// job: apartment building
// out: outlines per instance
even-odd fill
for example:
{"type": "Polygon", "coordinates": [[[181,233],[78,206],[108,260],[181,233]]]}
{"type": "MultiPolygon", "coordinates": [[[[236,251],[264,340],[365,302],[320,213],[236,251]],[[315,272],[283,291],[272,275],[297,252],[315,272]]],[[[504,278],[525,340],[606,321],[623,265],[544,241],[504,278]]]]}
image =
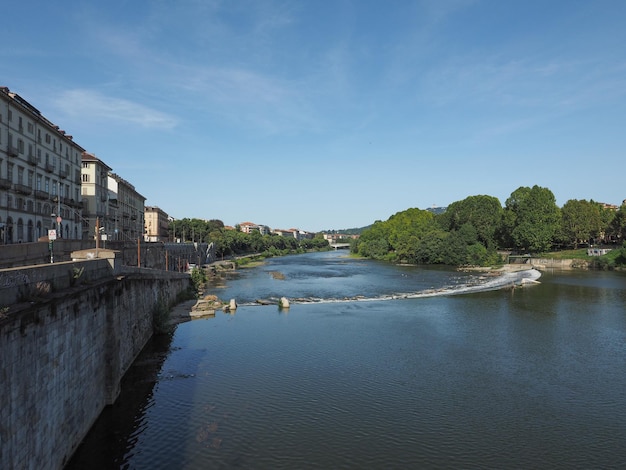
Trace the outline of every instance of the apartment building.
{"type": "Polygon", "coordinates": [[[55,229],[57,238],[81,238],[83,232],[81,192],[81,156],[84,150],[71,136],[43,116],[40,111],[16,93],[12,92],[6,87],[0,87],[0,243],[5,244],[36,241],[41,237],[47,236],[49,230],[55,229]]]}
{"type": "Polygon", "coordinates": [[[114,173],[109,172],[107,180],[110,216],[107,219],[107,223],[104,230],[110,240],[133,241],[144,237],[145,197],[138,193],[133,185],[118,175],[114,173]]]}
{"type": "Polygon", "coordinates": [[[154,206],[145,206],[145,233],[144,240],[147,242],[166,242],[169,238],[169,217],[167,213],[158,207],[154,206]]]}
{"type": "Polygon", "coordinates": [[[87,152],[83,152],[81,173],[82,185],[81,189],[83,205],[83,230],[82,239],[94,238],[96,235],[96,228],[100,231],[101,235],[108,237],[106,230],[111,226],[111,218],[112,212],[109,206],[108,173],[113,169],[93,154],[87,152]]]}
{"type": "Polygon", "coordinates": [[[257,224],[250,222],[243,222],[239,224],[239,226],[241,231],[248,234],[257,231],[262,235],[268,234],[272,231],[269,226],[257,224]]]}

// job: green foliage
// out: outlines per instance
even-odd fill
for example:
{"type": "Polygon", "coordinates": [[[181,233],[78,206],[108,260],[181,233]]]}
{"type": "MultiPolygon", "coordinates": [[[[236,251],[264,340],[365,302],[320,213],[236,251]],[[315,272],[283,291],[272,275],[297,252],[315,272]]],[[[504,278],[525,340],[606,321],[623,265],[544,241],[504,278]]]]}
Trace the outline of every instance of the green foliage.
{"type": "Polygon", "coordinates": [[[556,204],[554,194],[548,189],[536,185],[531,188],[521,187],[514,191],[507,200],[505,205],[502,230],[506,234],[504,241],[510,243],[512,248],[522,251],[539,252],[549,251],[560,228],[560,210],[556,204]]]}
{"type": "Polygon", "coordinates": [[[172,331],[172,327],[170,324],[170,310],[169,306],[167,302],[163,297],[159,297],[153,309],[152,313],[153,321],[153,330],[154,334],[164,334],[168,333],[172,331]]]}
{"type": "Polygon", "coordinates": [[[491,196],[480,195],[476,196],[471,196],[461,201],[455,202],[449,205],[446,211],[437,217],[437,221],[444,230],[448,231],[459,230],[462,226],[467,225],[473,227],[476,233],[477,241],[486,247],[494,248],[496,245],[496,232],[501,222],[503,210],[498,199],[491,196]]]}
{"type": "Polygon", "coordinates": [[[298,240],[293,237],[286,237],[276,234],[267,234],[263,235],[258,231],[247,233],[241,231],[220,229],[212,231],[209,235],[208,240],[214,243],[216,251],[216,255],[221,258],[256,253],[261,253],[267,256],[273,256],[282,255],[290,253],[300,253],[310,250],[323,250],[330,249],[328,241],[321,237],[317,237],[298,240]]]}
{"type": "MultiPolygon", "coordinates": [[[[499,257],[495,250],[493,239],[494,229],[488,230],[484,227],[482,233],[487,233],[492,239],[488,247],[481,242],[477,228],[470,222],[471,218],[463,216],[454,218],[454,221],[436,219],[432,212],[413,208],[395,214],[385,222],[377,221],[368,230],[364,231],[360,238],[351,245],[351,251],[365,257],[397,262],[412,263],[458,265],[483,265],[487,263],[498,263],[499,257]],[[444,229],[442,225],[449,228],[444,229]]],[[[499,203],[495,206],[493,220],[499,219],[499,203]]],[[[491,203],[486,197],[482,202],[491,203]]],[[[469,202],[481,202],[481,198],[469,202]]],[[[480,220],[477,216],[474,220],[480,220]]]]}
{"type": "Polygon", "coordinates": [[[621,268],[626,267],[626,242],[624,242],[621,248],[612,250],[604,256],[597,257],[593,257],[591,261],[591,267],[596,269],[607,270],[611,270],[619,267],[621,268]]]}
{"type": "Polygon", "coordinates": [[[622,240],[626,240],[626,205],[622,205],[614,215],[614,216],[610,222],[607,231],[608,235],[622,240]]]}
{"type": "Polygon", "coordinates": [[[194,291],[197,293],[201,291],[203,285],[206,283],[207,279],[205,271],[202,268],[194,267],[191,272],[191,279],[194,291]]]}
{"type": "Polygon", "coordinates": [[[564,205],[561,210],[560,238],[563,244],[567,246],[572,246],[575,250],[580,243],[589,241],[590,239],[599,237],[602,231],[603,225],[601,206],[596,203],[583,200],[568,200],[564,205]]]}
{"type": "Polygon", "coordinates": [[[183,219],[171,221],[169,226],[170,236],[172,240],[179,239],[184,243],[189,242],[209,242],[209,234],[214,231],[223,229],[225,224],[220,220],[214,219],[210,220],[183,218],[183,219]]]}

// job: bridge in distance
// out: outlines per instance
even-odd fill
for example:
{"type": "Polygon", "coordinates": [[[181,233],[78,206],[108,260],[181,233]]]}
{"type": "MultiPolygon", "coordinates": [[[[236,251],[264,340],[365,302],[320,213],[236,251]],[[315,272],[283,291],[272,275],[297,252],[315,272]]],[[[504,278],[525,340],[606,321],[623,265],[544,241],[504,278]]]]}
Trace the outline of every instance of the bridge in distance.
{"type": "Polygon", "coordinates": [[[350,247],[350,243],[331,243],[330,246],[334,249],[336,250],[341,249],[349,249],[350,247]]]}

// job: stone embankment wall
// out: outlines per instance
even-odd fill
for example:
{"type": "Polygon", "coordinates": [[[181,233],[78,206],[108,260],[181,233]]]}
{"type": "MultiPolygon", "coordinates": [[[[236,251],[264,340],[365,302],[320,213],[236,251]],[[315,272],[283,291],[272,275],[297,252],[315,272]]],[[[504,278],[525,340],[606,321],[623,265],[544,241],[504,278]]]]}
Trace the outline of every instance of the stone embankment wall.
{"type": "Polygon", "coordinates": [[[547,270],[552,269],[561,270],[582,269],[586,269],[589,267],[589,263],[587,261],[578,259],[558,259],[536,258],[531,258],[530,261],[533,267],[539,270],[547,270]]]}
{"type": "MultiPolygon", "coordinates": [[[[187,274],[141,269],[139,273],[120,273],[103,276],[90,275],[63,290],[55,289],[41,297],[22,298],[23,303],[0,309],[0,468],[61,469],[69,459],[105,406],[114,402],[119,393],[120,380],[153,333],[153,311],[160,300],[173,304],[178,294],[189,287],[190,281],[187,274]]],[[[93,273],[106,269],[107,260],[93,260],[94,265],[88,272],[93,273]]],[[[69,269],[55,265],[54,269],[69,269]]]]}

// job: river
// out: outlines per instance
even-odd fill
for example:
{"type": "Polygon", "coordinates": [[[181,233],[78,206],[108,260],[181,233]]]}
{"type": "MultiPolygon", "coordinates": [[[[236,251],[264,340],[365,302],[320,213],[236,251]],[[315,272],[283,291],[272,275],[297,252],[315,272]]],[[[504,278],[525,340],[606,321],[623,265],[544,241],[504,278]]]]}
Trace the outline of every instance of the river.
{"type": "Polygon", "coordinates": [[[403,266],[348,258],[343,251],[272,258],[260,266],[241,270],[209,290],[225,300],[236,298],[239,304],[237,311],[180,324],[172,335],[159,337],[150,342],[125,377],[119,401],[105,410],[66,469],[88,468],[167,469],[210,469],[599,468],[626,468],[626,275],[613,272],[544,272],[536,285],[492,290],[494,278],[442,268],[403,266]],[[288,310],[254,304],[258,299],[275,301],[284,295],[292,301],[288,310]]]}

